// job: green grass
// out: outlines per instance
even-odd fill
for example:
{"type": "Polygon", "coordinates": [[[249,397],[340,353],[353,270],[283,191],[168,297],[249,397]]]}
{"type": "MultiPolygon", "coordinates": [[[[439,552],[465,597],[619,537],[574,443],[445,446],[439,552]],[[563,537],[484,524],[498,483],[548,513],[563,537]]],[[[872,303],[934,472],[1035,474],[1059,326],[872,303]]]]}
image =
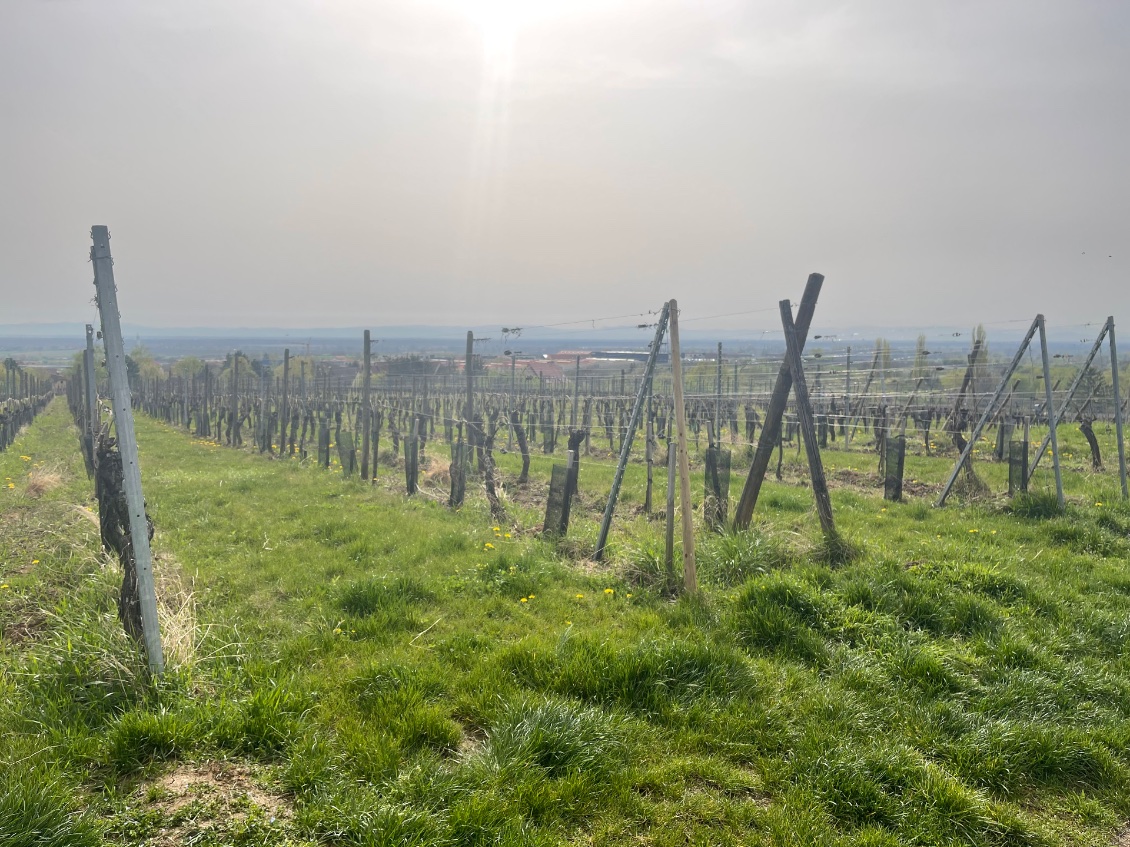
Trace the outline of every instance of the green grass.
{"type": "MultiPolygon", "coordinates": [[[[819,535],[802,461],[789,449],[784,482],[768,481],[751,531],[699,536],[700,595],[672,598],[662,559],[662,524],[638,515],[644,468],[630,465],[607,564],[587,563],[612,467],[595,457],[583,462],[576,524],[559,546],[538,538],[549,460],[535,456],[531,494],[507,493],[508,522],[496,524],[473,486],[463,510],[447,510],[438,483],[407,500],[399,473],[385,466],[375,488],[307,466],[213,446],[145,418],[137,421],[170,659],[166,675],[154,682],[115,619],[116,568],[99,553],[96,526],[75,507],[94,505],[65,408],[58,402],[0,460],[0,475],[14,482],[0,500],[0,844],[137,844],[175,836],[199,844],[509,845],[592,844],[1105,844],[1130,814],[1130,575],[1130,510],[1118,497],[1116,477],[1072,466],[1066,476],[1070,507],[1060,515],[1042,468],[1030,497],[1006,502],[1002,467],[977,461],[993,498],[937,510],[930,505],[953,459],[911,454],[906,475],[926,488],[906,503],[883,503],[871,453],[826,452],[842,549],[829,550],[819,535]],[[199,794],[172,802],[162,781],[179,772],[227,762],[246,768],[262,796],[199,794]],[[57,472],[57,487],[31,497],[27,473],[57,472]]],[[[516,477],[516,456],[499,456],[505,480],[516,477]]],[[[1084,453],[1065,426],[1062,453],[1084,453]]]]}

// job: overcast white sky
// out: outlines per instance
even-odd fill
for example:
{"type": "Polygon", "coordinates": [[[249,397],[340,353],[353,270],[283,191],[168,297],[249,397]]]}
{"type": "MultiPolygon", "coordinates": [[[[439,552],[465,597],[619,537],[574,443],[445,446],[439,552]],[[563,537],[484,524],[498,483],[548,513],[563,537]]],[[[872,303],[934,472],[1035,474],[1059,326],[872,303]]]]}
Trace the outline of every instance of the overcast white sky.
{"type": "MultiPolygon", "coordinates": [[[[154,325],[332,326],[412,323],[521,325],[640,312],[676,296],[687,318],[764,308],[799,292],[810,270],[828,276],[818,313],[824,322],[916,326],[1047,316],[1053,326],[1130,313],[1130,4],[1124,0],[917,2],[679,2],[675,0],[410,0],[327,2],[308,0],[2,0],[0,12],[0,323],[90,319],[89,227],[110,226],[124,319],[154,325]]],[[[772,313],[713,321],[720,327],[768,326],[772,313]]]]}

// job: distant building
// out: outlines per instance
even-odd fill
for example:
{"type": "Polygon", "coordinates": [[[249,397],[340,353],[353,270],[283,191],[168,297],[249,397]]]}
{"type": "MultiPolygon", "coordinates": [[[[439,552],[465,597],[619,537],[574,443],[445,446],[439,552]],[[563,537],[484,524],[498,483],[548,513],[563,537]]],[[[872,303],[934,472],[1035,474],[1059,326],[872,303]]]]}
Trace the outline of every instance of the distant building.
{"type": "Polygon", "coordinates": [[[522,375],[543,379],[549,383],[565,383],[565,373],[561,366],[554,362],[541,360],[527,360],[522,363],[522,375]]]}
{"type": "MultiPolygon", "coordinates": [[[[593,351],[590,358],[602,360],[613,360],[646,362],[650,354],[649,351],[611,350],[613,351],[593,351]]],[[[665,363],[669,361],[669,354],[661,352],[656,357],[656,363],[665,363]]]]}

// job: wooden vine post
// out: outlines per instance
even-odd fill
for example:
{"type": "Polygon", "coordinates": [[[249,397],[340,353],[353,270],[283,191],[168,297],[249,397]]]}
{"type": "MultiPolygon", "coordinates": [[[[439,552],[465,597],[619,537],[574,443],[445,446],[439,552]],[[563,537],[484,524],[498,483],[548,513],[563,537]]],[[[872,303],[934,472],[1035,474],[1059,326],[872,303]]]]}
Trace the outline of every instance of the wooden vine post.
{"type": "Polygon", "coordinates": [[[83,355],[85,388],[86,422],[86,431],[84,441],[88,454],[88,465],[93,473],[94,455],[94,446],[100,426],[97,395],[95,356],[93,338],[93,326],[88,323],[85,327],[86,335],[86,345],[83,355]]]}
{"type": "Polygon", "coordinates": [[[1054,405],[1053,388],[1051,383],[1050,362],[1048,351],[1044,316],[1040,314],[1035,318],[1038,324],[1045,386],[1046,405],[1051,446],[1053,453],[1053,468],[1056,487],[1058,508],[1062,512],[1065,507],[1057,432],[1058,419],[1054,405]]]}
{"type": "MultiPolygon", "coordinates": [[[[997,409],[997,402],[1000,398],[1024,356],[1024,352],[1036,333],[1036,329],[1043,325],[1043,315],[1036,315],[1035,319],[1029,327],[1003,377],[981,415],[981,419],[977,422],[954,466],[935,506],[946,506],[946,499],[957,481],[957,475],[969,460],[977,441],[981,436],[981,431],[992,416],[993,409],[997,409]]],[[[973,343],[973,351],[970,355],[970,365],[966,368],[961,390],[958,394],[950,420],[955,421],[961,408],[962,399],[972,379],[973,364],[980,349],[980,340],[973,343]]],[[[1054,414],[1050,408],[1048,414],[1054,414]]]]}
{"type": "Polygon", "coordinates": [[[670,320],[670,352],[673,369],[673,385],[676,425],[677,459],[680,488],[680,501],[682,516],[684,580],[684,589],[689,592],[697,592],[697,574],[696,570],[692,505],[691,498],[689,459],[687,451],[687,431],[678,327],[678,309],[676,300],[672,299],[668,305],[670,320]]]}
{"type": "Polygon", "coordinates": [[[800,427],[809,464],[812,486],[816,502],[818,515],[824,535],[831,539],[836,533],[830,497],[821,459],[811,404],[800,354],[800,343],[792,315],[791,303],[788,299],[779,301],[779,306],[786,343],[786,361],[790,371],[800,427]]]}
{"type": "Polygon", "coordinates": [[[371,332],[365,329],[363,339],[363,363],[361,409],[362,444],[361,473],[362,480],[369,480],[371,423],[371,404],[370,400],[371,386],[371,332]]]}
{"type": "MultiPolygon", "coordinates": [[[[789,364],[785,360],[780,368],[767,409],[749,473],[740,499],[735,509],[734,520],[734,529],[745,529],[749,527],[763,481],[774,451],[778,444],[782,419],[792,387],[792,378],[789,364]]],[[[798,355],[802,351],[824,279],[822,274],[814,273],[809,276],[798,310],[795,322],[795,328],[798,344],[798,355]]]]}
{"type": "Polygon", "coordinates": [[[150,672],[156,675],[163,673],[164,661],[158,618],[149,534],[132,412],[131,396],[117,300],[108,228],[97,225],[90,231],[93,242],[91,257],[94,268],[95,284],[110,381],[113,411],[118,450],[122,460],[123,480],[128,509],[130,538],[135,560],[143,636],[150,672]]]}
{"type": "Polygon", "coordinates": [[[671,304],[665,304],[659,318],[655,335],[651,345],[643,379],[639,387],[622,440],[619,459],[603,516],[594,556],[594,561],[601,561],[606,546],[612,519],[620,488],[630,452],[634,433],[640,418],[653,374],[660,346],[670,318],[671,304]]]}
{"type": "Polygon", "coordinates": [[[280,416],[279,452],[280,458],[287,454],[287,438],[289,423],[289,389],[290,355],[289,348],[284,348],[284,355],[282,384],[281,393],[280,416]]]}
{"type": "Polygon", "coordinates": [[[1114,319],[1112,315],[1108,319],[1108,339],[1110,354],[1112,374],[1112,385],[1115,425],[1122,499],[1130,499],[1130,492],[1128,488],[1125,449],[1123,437],[1123,424],[1119,380],[1119,368],[1116,343],[1114,319]]]}

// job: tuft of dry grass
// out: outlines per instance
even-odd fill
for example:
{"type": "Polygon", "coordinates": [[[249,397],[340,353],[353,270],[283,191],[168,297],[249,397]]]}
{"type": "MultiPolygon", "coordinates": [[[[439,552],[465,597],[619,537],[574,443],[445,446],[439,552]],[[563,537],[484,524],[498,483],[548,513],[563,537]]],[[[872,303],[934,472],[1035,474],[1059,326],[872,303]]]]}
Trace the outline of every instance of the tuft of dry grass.
{"type": "Polygon", "coordinates": [[[186,585],[180,567],[166,554],[159,554],[155,557],[154,575],[156,592],[158,600],[158,619],[166,661],[170,664],[187,667],[195,663],[197,650],[201,635],[197,620],[194,594],[190,586],[186,585]]]}
{"type": "Polygon", "coordinates": [[[35,468],[29,474],[25,489],[26,496],[33,499],[37,499],[61,486],[64,481],[64,476],[55,468],[35,468]]]}

